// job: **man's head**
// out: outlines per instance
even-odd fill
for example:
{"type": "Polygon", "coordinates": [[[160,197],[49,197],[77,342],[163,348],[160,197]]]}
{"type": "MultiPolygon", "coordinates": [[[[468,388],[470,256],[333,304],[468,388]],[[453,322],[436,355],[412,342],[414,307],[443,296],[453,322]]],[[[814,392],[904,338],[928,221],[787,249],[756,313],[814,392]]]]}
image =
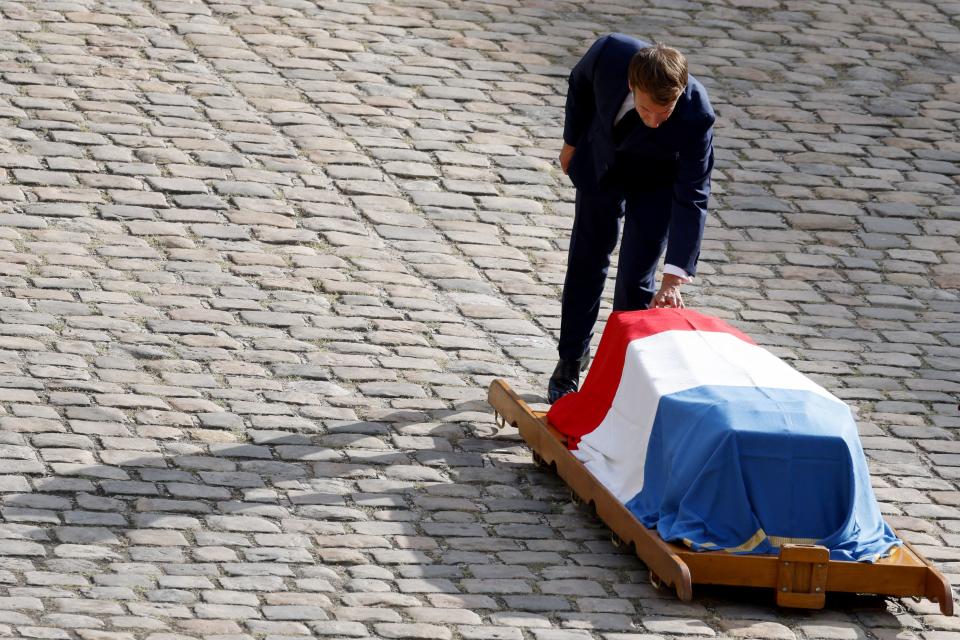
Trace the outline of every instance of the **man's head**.
{"type": "Polygon", "coordinates": [[[637,111],[645,125],[652,128],[658,127],[669,118],[679,97],[685,89],[688,81],[688,67],[686,57],[676,49],[658,43],[638,51],[631,60],[628,72],[628,84],[633,93],[637,111]]]}

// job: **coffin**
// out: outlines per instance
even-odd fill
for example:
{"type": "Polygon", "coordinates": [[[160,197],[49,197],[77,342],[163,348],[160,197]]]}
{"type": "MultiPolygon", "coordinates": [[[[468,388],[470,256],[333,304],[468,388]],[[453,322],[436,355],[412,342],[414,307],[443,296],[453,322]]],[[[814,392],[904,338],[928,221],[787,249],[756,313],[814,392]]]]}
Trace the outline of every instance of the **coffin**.
{"type": "Polygon", "coordinates": [[[550,424],[566,436],[567,445],[587,469],[645,526],[656,529],[661,538],[698,550],[748,554],[776,554],[783,544],[816,544],[828,548],[831,560],[876,561],[902,544],[883,519],[874,496],[854,417],[846,404],[724,321],[689,310],[659,309],[611,314],[581,391],[563,397],[552,406],[547,416],[550,424]]]}

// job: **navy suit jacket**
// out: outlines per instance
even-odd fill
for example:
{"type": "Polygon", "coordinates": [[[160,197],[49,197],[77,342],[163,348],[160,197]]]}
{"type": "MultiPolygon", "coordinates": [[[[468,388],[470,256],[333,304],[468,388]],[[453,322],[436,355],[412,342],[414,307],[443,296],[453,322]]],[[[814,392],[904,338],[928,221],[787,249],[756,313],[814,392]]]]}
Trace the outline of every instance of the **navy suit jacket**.
{"type": "Polygon", "coordinates": [[[681,268],[691,275],[695,273],[706,218],[713,158],[712,138],[715,115],[703,86],[691,76],[670,117],[655,130],[640,124],[618,147],[613,140],[614,120],[628,93],[628,67],[633,55],[648,44],[624,34],[613,34],[599,38],[570,73],[565,116],[564,141],[576,148],[567,173],[578,189],[594,192],[604,188],[603,180],[613,165],[618,151],[628,151],[639,180],[670,162],[676,167],[671,211],[664,213],[670,216],[666,262],[681,268]]]}

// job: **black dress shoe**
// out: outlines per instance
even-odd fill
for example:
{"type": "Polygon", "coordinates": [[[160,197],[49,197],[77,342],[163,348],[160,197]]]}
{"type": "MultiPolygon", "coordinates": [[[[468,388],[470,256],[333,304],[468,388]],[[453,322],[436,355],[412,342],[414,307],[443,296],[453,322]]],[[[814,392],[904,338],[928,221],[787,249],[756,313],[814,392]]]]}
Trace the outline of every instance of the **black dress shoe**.
{"type": "Polygon", "coordinates": [[[586,370],[589,362],[589,350],[578,359],[570,360],[560,359],[548,383],[548,401],[552,404],[565,395],[578,390],[580,372],[586,370]]]}

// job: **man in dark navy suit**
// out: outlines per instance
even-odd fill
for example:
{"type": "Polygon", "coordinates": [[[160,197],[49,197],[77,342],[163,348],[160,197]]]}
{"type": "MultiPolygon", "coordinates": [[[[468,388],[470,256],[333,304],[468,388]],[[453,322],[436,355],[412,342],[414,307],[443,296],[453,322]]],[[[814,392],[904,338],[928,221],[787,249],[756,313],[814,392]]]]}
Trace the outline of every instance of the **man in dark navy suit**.
{"type": "Polygon", "coordinates": [[[560,165],[576,187],[575,214],[563,292],[558,364],[549,381],[548,398],[551,403],[578,388],[580,373],[589,362],[589,346],[613,249],[623,228],[613,305],[613,310],[633,310],[651,307],[683,307],[680,286],[694,277],[704,228],[713,162],[712,131],[715,116],[703,85],[688,75],[686,58],[675,49],[658,44],[652,45],[622,34],[612,34],[598,39],[570,73],[560,165]],[[666,245],[664,275],[659,290],[655,289],[655,270],[666,245]]]}

